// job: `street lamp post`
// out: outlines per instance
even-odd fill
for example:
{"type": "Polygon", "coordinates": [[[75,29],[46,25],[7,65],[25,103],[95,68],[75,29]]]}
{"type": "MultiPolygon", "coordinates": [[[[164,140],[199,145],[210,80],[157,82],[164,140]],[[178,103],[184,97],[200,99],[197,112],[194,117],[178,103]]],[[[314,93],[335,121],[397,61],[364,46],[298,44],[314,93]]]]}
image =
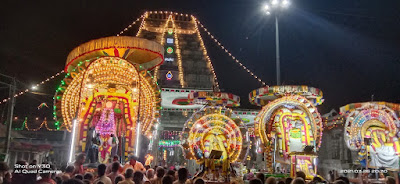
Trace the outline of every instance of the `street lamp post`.
{"type": "Polygon", "coordinates": [[[280,79],[280,60],[279,43],[279,30],[278,17],[275,13],[275,18],[276,36],[275,34],[276,40],[275,38],[276,42],[276,71],[277,85],[280,85],[281,84],[280,79]]]}
{"type": "Polygon", "coordinates": [[[278,14],[281,9],[284,9],[288,7],[289,5],[290,4],[288,0],[272,0],[272,1],[264,6],[264,10],[267,15],[270,15],[273,10],[275,17],[275,28],[276,28],[275,32],[276,54],[276,75],[277,85],[279,85],[281,84],[280,69],[280,60],[279,41],[279,27],[278,14]]]}
{"type": "Polygon", "coordinates": [[[11,80],[11,83],[7,85],[9,85],[9,101],[8,108],[7,121],[6,138],[4,152],[7,156],[8,155],[10,147],[11,135],[11,131],[13,118],[13,114],[15,103],[16,84],[16,79],[13,77],[7,75],[1,74],[0,75],[1,76],[5,77],[11,80]]]}

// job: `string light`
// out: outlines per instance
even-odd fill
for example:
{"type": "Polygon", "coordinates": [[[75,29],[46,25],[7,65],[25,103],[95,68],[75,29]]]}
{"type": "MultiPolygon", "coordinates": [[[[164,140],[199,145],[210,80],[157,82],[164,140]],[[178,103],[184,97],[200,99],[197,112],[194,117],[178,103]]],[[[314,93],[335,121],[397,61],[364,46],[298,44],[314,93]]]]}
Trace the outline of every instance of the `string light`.
{"type": "MultiPolygon", "coordinates": [[[[38,88],[40,86],[50,81],[58,76],[63,73],[64,73],[64,70],[61,71],[42,81],[41,82],[34,85],[32,87],[38,88]]],[[[24,94],[30,92],[28,91],[32,91],[28,88],[24,90],[16,93],[15,92],[14,97],[18,97],[23,95],[24,94]]],[[[1,99],[0,104],[2,104],[8,102],[11,98],[6,98],[2,100],[1,99]]]]}
{"type": "Polygon", "coordinates": [[[145,12],[141,17],[142,20],[138,31],[136,35],[137,38],[140,34],[142,30],[145,26],[145,18],[149,17],[148,16],[148,12],[145,12]]]}
{"type": "MultiPolygon", "coordinates": [[[[162,45],[164,45],[165,40],[164,35],[165,37],[165,32],[168,30],[169,34],[171,31],[171,29],[168,29],[169,22],[172,22],[172,34],[174,34],[174,44],[176,48],[176,51],[175,51],[178,63],[179,76],[178,76],[180,83],[180,84],[183,89],[185,85],[184,80],[183,72],[182,61],[177,33],[177,28],[174,21],[172,14],[174,13],[170,12],[170,14],[167,19],[161,31],[162,33],[160,43],[162,45]]],[[[145,18],[147,18],[149,14],[150,13],[146,12],[144,17],[142,20],[142,22],[137,35],[138,37],[143,29],[147,30],[145,18]]],[[[153,80],[157,81],[158,72],[159,70],[159,66],[157,66],[154,72],[155,76],[153,80]]],[[[167,50],[167,53],[172,54],[173,50],[170,46],[167,50]]],[[[152,13],[151,11],[150,14],[152,13]]],[[[154,12],[157,13],[159,12],[154,12]]],[[[169,12],[164,12],[167,13],[169,12]]]]}
{"type": "Polygon", "coordinates": [[[328,120],[328,118],[325,118],[324,121],[324,130],[330,130],[339,126],[344,126],[344,119],[341,115],[340,117],[336,117],[338,118],[332,120],[328,120]]]}
{"type": "Polygon", "coordinates": [[[172,21],[173,31],[175,41],[174,43],[176,48],[176,52],[175,52],[177,57],[178,63],[179,76],[178,77],[180,82],[181,88],[184,88],[185,84],[183,76],[183,72],[182,61],[181,54],[180,50],[178,37],[176,31],[177,30],[174,19],[173,20],[172,15],[170,15],[171,23],[172,21]]]}
{"type": "MultiPolygon", "coordinates": [[[[166,38],[164,38],[166,30],[167,30],[169,21],[170,21],[171,16],[169,16],[163,27],[161,32],[162,32],[160,41],[159,43],[164,46],[165,41],[163,40],[166,38]]],[[[154,77],[153,81],[157,81],[158,74],[160,66],[157,66],[154,71],[154,77]]],[[[152,13],[151,11],[150,14],[152,13]]]]}
{"type": "Polygon", "coordinates": [[[190,16],[192,17],[193,24],[194,22],[196,32],[199,40],[200,40],[200,44],[203,50],[203,54],[207,61],[207,63],[209,66],[213,74],[215,86],[216,87],[216,91],[218,92],[220,91],[219,86],[218,80],[213,66],[209,56],[207,55],[207,51],[205,47],[204,43],[199,30],[198,27],[197,22],[198,22],[196,18],[194,16],[190,16]]]}
{"type": "Polygon", "coordinates": [[[20,128],[14,128],[14,130],[23,130],[25,126],[25,123],[27,123],[27,117],[25,117],[25,119],[22,124],[20,128]]]}
{"type": "Polygon", "coordinates": [[[181,131],[172,131],[164,130],[160,132],[160,136],[159,136],[161,140],[174,140],[178,139],[181,133],[181,131]]]}
{"type": "MultiPolygon", "coordinates": [[[[204,43],[200,35],[200,30],[199,32],[198,27],[194,17],[187,14],[183,15],[184,14],[180,15],[186,17],[191,17],[196,29],[195,30],[191,32],[191,31],[186,32],[177,28],[173,17],[174,13],[177,17],[178,13],[174,12],[162,11],[154,11],[156,12],[150,11],[150,12],[146,12],[142,18],[142,22],[138,32],[136,36],[139,36],[141,32],[143,29],[162,33],[160,42],[163,46],[164,44],[164,36],[166,31],[167,31],[169,21],[170,22],[172,22],[172,29],[168,29],[168,32],[174,34],[175,43],[176,50],[175,52],[177,57],[178,63],[179,76],[180,84],[182,88],[185,86],[182,63],[182,59],[181,55],[179,42],[178,37],[178,33],[186,34],[197,33],[200,41],[201,41],[201,45],[203,48],[203,53],[205,58],[208,62],[208,64],[214,76],[215,86],[216,84],[217,91],[219,91],[219,84],[213,67],[210,59],[204,46],[204,43]],[[150,29],[146,27],[146,20],[144,19],[148,18],[149,14],[157,14],[159,13],[164,14],[168,14],[168,17],[166,22],[165,23],[163,28],[156,28],[156,30],[150,30],[150,29]]],[[[158,65],[155,69],[154,73],[155,73],[154,81],[157,81],[159,67],[158,65]]]]}
{"type": "Polygon", "coordinates": [[[233,54],[226,49],[210,32],[206,29],[204,25],[200,23],[200,21],[196,19],[196,21],[210,37],[222,50],[226,53],[238,64],[246,71],[252,76],[259,82],[263,85],[265,86],[267,84],[261,80],[261,78],[256,75],[252,72],[237,59],[236,58],[233,54]]]}
{"type": "MultiPolygon", "coordinates": [[[[27,118],[25,118],[25,120],[23,124],[25,126],[26,130],[31,131],[37,131],[44,127],[49,131],[57,131],[57,129],[52,129],[48,127],[48,123],[46,118],[44,118],[44,120],[40,125],[39,127],[35,128],[30,128],[28,127],[27,118]]],[[[38,120],[37,118],[36,120],[38,120]]]]}
{"type": "Polygon", "coordinates": [[[125,28],[118,34],[115,36],[120,36],[121,35],[125,32],[129,30],[132,26],[136,24],[139,20],[145,16],[145,14],[142,15],[138,18],[125,28]]]}

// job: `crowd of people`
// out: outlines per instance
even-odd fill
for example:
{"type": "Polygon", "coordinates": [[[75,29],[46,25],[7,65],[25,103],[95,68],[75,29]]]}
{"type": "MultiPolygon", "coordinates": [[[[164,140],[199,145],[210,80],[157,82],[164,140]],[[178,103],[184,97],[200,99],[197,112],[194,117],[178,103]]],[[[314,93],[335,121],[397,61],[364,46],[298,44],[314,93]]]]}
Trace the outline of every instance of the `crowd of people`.
{"type": "MultiPolygon", "coordinates": [[[[306,180],[306,176],[304,172],[300,171],[297,171],[295,177],[293,178],[289,177],[285,178],[277,178],[270,176],[271,177],[267,177],[262,173],[258,173],[255,175],[253,174],[247,175],[247,180],[249,184],[321,184],[325,183],[342,184],[358,183],[362,184],[364,183],[366,184],[371,182],[363,180],[357,181],[352,181],[348,178],[343,176],[338,177],[329,181],[325,181],[321,178],[317,176],[316,176],[310,181],[311,180],[306,180]]],[[[394,177],[388,176],[385,180],[385,184],[396,184],[396,180],[394,177]]]]}
{"type": "MultiPolygon", "coordinates": [[[[36,173],[22,173],[10,172],[8,167],[4,162],[0,164],[0,183],[9,184],[203,184],[208,183],[199,175],[195,174],[193,178],[185,167],[180,167],[179,169],[173,168],[168,169],[160,166],[152,168],[137,161],[135,157],[130,157],[128,162],[124,165],[119,162],[118,156],[114,156],[109,164],[99,164],[95,169],[84,169],[83,165],[86,159],[84,154],[79,154],[73,165],[68,165],[61,173],[53,174],[51,172],[38,174],[36,173]]],[[[369,183],[365,181],[352,181],[345,177],[339,177],[329,181],[325,181],[319,177],[314,177],[312,181],[307,181],[304,172],[299,171],[294,178],[283,178],[267,177],[262,173],[255,174],[251,173],[246,174],[243,178],[232,175],[229,184],[321,184],[325,183],[342,184],[359,183],[369,183]]],[[[395,178],[388,176],[385,181],[386,184],[398,184],[395,178]]],[[[16,164],[29,166],[36,164],[36,160],[29,164],[24,161],[20,161],[16,164]]],[[[56,168],[45,168],[42,170],[53,170],[56,168]]]]}

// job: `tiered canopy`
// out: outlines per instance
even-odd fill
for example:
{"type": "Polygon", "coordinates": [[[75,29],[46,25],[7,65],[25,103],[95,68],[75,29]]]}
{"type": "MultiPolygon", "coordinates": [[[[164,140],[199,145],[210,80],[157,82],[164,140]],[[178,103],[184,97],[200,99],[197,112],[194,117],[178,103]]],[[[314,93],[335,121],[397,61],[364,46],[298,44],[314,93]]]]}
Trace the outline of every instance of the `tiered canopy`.
{"type": "Polygon", "coordinates": [[[160,102],[159,94],[160,94],[157,84],[147,70],[163,63],[164,48],[158,43],[139,38],[122,36],[120,37],[108,37],[90,41],[81,45],[73,50],[67,58],[65,71],[67,73],[56,92],[55,99],[54,113],[57,125],[64,127],[69,131],[72,126],[72,122],[76,117],[78,121],[85,121],[82,119],[78,119],[84,117],[90,109],[93,98],[109,98],[118,93],[118,100],[122,100],[132,110],[135,106],[139,106],[140,110],[124,112],[130,116],[124,118],[131,123],[132,131],[136,124],[135,116],[140,117],[140,121],[144,124],[141,128],[146,134],[150,133],[153,121],[159,116],[160,102]]]}
{"type": "Polygon", "coordinates": [[[268,86],[257,89],[252,91],[249,95],[249,99],[251,103],[259,106],[263,106],[267,104],[271,101],[276,99],[290,94],[291,95],[298,95],[303,96],[313,103],[315,105],[320,105],[324,102],[323,95],[322,91],[320,89],[303,85],[286,85],[282,86],[268,86]]]}

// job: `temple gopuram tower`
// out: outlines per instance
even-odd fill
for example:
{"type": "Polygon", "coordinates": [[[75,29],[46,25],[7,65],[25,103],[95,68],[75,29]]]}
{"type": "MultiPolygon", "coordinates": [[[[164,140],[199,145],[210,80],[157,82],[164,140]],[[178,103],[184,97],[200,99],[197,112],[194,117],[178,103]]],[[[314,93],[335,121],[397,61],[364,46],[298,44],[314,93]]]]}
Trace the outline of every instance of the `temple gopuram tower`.
{"type": "Polygon", "coordinates": [[[164,162],[172,163],[184,160],[179,157],[181,150],[177,147],[179,143],[179,135],[186,121],[192,113],[202,108],[204,105],[194,104],[188,101],[188,97],[189,93],[200,91],[219,91],[218,82],[212,64],[205,47],[195,17],[191,15],[172,12],[160,11],[149,11],[142,16],[139,29],[136,35],[130,35],[158,42],[164,47],[164,63],[156,67],[152,72],[154,77],[161,89],[162,107],[160,114],[158,130],[154,140],[153,138],[152,152],[157,163],[164,162]]]}
{"type": "Polygon", "coordinates": [[[198,89],[207,89],[212,90],[214,86],[218,88],[215,74],[199,31],[196,24],[196,17],[186,14],[181,14],[170,12],[148,12],[144,18],[137,36],[146,39],[158,42],[164,46],[165,50],[165,62],[154,70],[154,75],[158,82],[163,88],[198,89]]]}

